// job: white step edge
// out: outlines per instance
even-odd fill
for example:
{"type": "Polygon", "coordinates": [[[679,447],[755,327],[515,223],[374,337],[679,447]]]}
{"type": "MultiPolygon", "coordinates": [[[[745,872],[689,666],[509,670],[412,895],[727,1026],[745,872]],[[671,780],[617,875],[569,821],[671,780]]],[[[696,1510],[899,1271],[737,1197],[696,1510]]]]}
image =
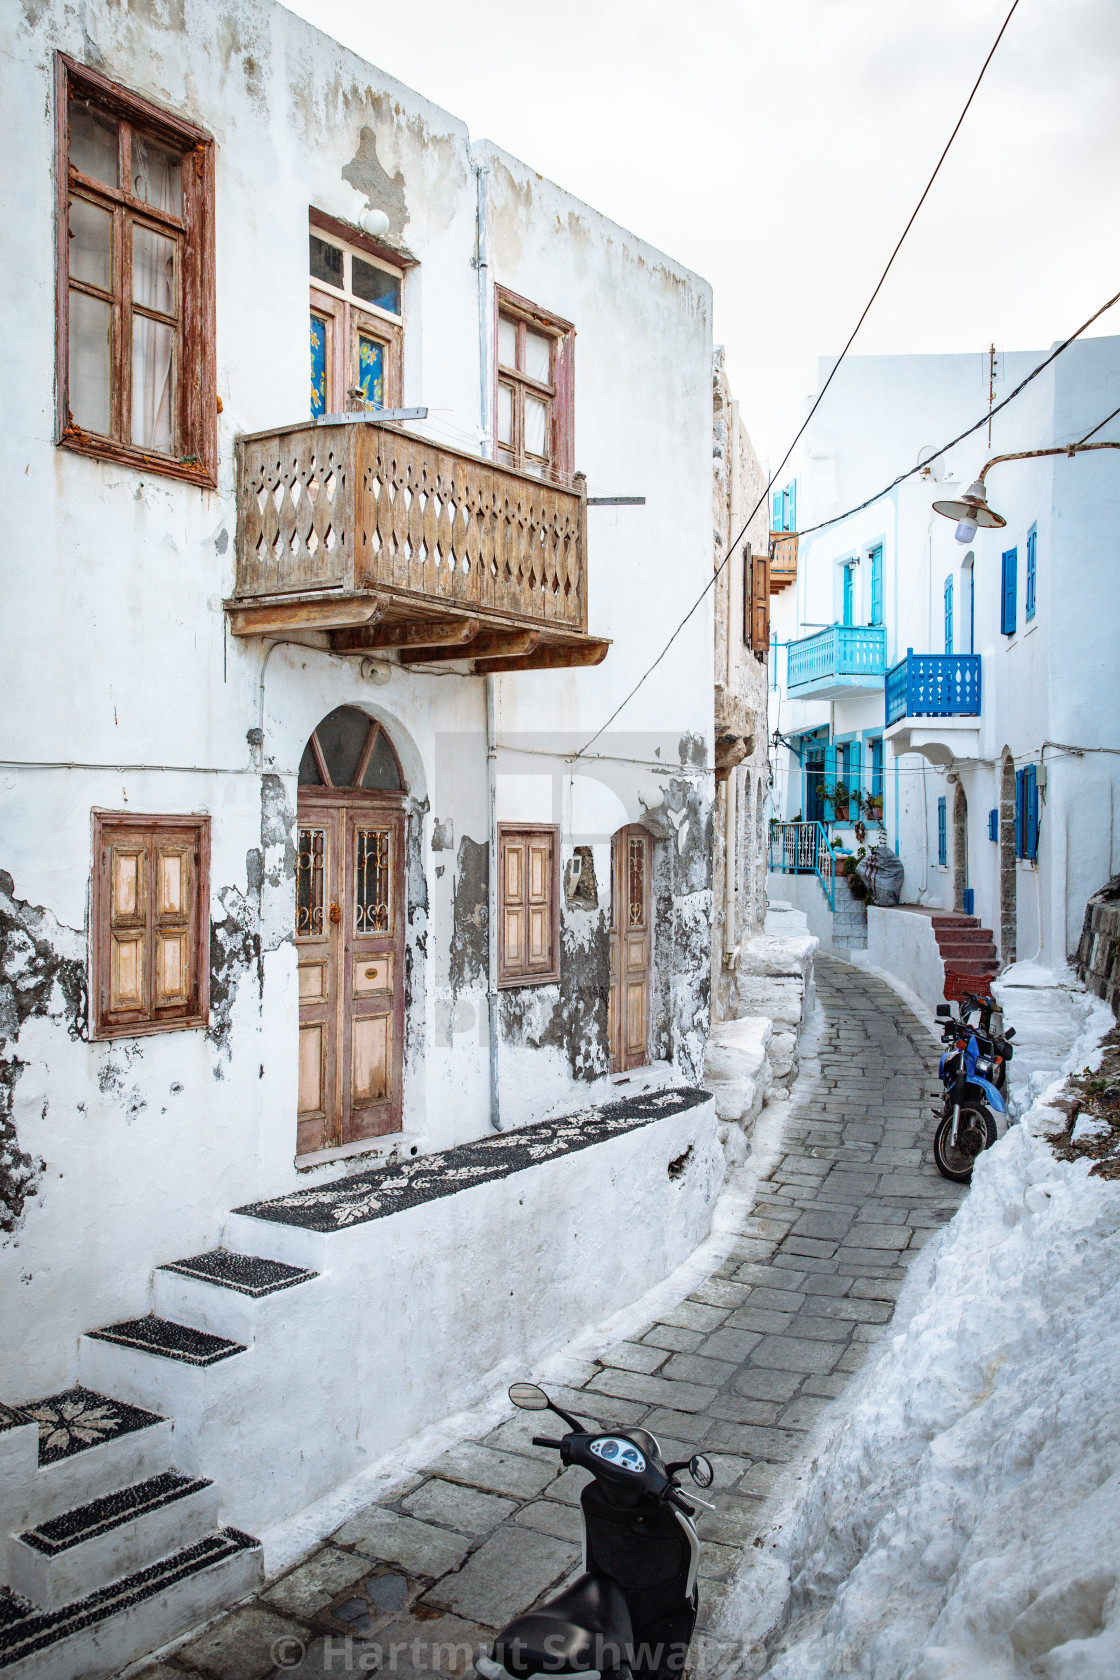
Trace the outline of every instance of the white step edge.
{"type": "Polygon", "coordinates": [[[262,1323],[281,1326],[289,1311],[302,1312],[303,1297],[298,1308],[288,1298],[318,1283],[320,1278],[311,1278],[258,1297],[188,1274],[158,1268],[153,1272],[152,1303],[156,1315],[252,1346],[262,1323]]]}
{"type": "Polygon", "coordinates": [[[7,1584],[14,1591],[46,1609],[59,1609],[198,1541],[218,1527],[218,1495],[214,1483],[205,1483],[165,1504],[118,1521],[116,1525],[52,1554],[44,1553],[18,1535],[10,1536],[7,1549],[7,1584]]]}
{"type": "MultiPolygon", "coordinates": [[[[35,1469],[31,1480],[14,1481],[0,1489],[0,1534],[16,1533],[114,1490],[146,1479],[173,1466],[173,1424],[165,1414],[158,1423],[117,1436],[35,1469]]],[[[96,1391],[113,1399],[112,1390],[101,1387],[96,1391]]]]}

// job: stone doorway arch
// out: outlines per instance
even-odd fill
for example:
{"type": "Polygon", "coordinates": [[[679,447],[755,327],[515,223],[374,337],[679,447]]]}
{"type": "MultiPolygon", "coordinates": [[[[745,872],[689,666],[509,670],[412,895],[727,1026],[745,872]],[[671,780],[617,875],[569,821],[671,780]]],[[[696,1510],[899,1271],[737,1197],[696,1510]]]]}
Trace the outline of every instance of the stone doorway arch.
{"type": "Polygon", "coordinates": [[[1016,870],[1015,837],[1016,786],[1014,761],[1009,749],[1005,747],[1002,757],[999,812],[1000,902],[1000,959],[1002,967],[1007,967],[1016,960],[1017,948],[1016,870]]]}
{"type": "Polygon", "coordinates": [[[954,909],[959,912],[964,910],[964,895],[968,885],[968,834],[967,799],[962,785],[958,781],[955,789],[953,811],[953,875],[954,909]]]}

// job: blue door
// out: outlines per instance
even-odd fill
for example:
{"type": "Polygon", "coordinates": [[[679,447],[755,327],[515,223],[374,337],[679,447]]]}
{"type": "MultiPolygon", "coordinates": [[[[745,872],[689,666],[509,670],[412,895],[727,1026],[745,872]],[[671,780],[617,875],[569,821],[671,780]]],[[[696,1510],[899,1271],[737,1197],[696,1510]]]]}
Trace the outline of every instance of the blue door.
{"type": "Polygon", "coordinates": [[[805,808],[804,815],[806,821],[823,823],[826,819],[823,796],[821,791],[825,773],[825,758],[823,746],[806,751],[805,764],[805,808]]]}
{"type": "Polygon", "coordinates": [[[844,626],[852,626],[854,622],[854,569],[852,563],[847,563],[843,570],[843,616],[842,621],[844,626]]]}

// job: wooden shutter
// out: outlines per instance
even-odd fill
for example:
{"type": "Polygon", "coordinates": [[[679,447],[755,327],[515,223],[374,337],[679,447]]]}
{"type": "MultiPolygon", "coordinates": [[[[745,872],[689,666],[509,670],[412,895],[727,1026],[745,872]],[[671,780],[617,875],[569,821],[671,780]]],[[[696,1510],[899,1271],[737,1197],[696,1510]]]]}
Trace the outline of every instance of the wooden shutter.
{"type": "Polygon", "coordinates": [[[209,818],[193,817],[158,818],[94,813],[94,871],[91,896],[91,1026],[95,1037],[134,1035],[204,1024],[207,1018],[209,818]]]}
{"type": "Polygon", "coordinates": [[[755,653],[765,658],[769,648],[769,598],[770,594],[769,557],[767,553],[755,554],[748,547],[744,578],[744,600],[745,618],[744,639],[755,653]]]}
{"type": "Polygon", "coordinates": [[[519,828],[499,824],[499,984],[505,986],[553,982],[559,979],[558,940],[558,829],[544,825],[519,828]]]}

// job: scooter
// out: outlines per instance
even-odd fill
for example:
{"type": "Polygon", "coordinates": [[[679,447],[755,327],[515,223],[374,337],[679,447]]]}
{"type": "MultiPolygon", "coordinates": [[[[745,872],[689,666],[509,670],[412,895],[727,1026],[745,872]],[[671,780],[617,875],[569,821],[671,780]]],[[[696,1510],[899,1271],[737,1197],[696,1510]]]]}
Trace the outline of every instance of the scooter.
{"type": "MultiPolygon", "coordinates": [[[[962,1009],[961,1019],[954,1019],[949,1004],[937,1005],[937,1016],[946,1022],[941,1037],[949,1047],[940,1059],[938,1075],[946,1091],[933,1144],[936,1165],[943,1176],[955,1182],[969,1184],[977,1156],[995,1143],[1007,1126],[1007,1108],[1001,1091],[995,1083],[997,1043],[1009,1051],[1008,1035],[997,1041],[972,1029],[967,1021],[968,1009],[962,1009]]],[[[963,1001],[978,1006],[974,998],[963,1001]]]]}
{"type": "Polygon", "coordinates": [[[562,1464],[587,1469],[593,1478],[580,1493],[583,1521],[583,1572],[569,1587],[538,1607],[515,1618],[497,1634],[490,1657],[480,1656],[475,1663],[482,1680],[530,1680],[536,1676],[579,1676],[591,1680],[677,1680],[684,1665],[697,1616],[699,1544],[693,1523],[697,1499],[683,1495],[676,1475],[687,1469],[698,1487],[708,1488],[714,1479],[710,1462],[699,1454],[686,1461],[665,1463],[657,1439],[645,1429],[589,1429],[532,1383],[516,1383],[508,1390],[512,1403],[524,1410],[552,1410],[569,1428],[561,1440],[534,1436],[533,1445],[558,1449],[562,1464]]]}

